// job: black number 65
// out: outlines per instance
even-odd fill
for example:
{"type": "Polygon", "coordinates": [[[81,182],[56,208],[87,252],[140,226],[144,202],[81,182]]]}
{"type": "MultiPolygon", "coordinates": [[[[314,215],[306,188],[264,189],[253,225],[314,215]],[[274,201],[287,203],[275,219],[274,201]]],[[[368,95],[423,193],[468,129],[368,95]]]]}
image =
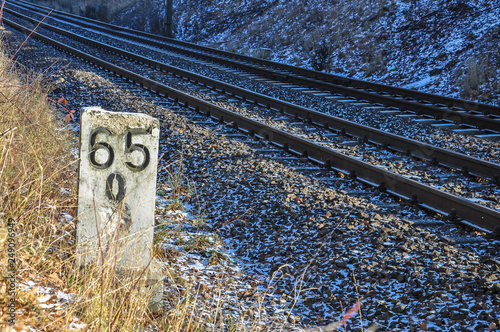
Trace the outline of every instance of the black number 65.
{"type": "MultiPolygon", "coordinates": [[[[90,150],[89,157],[91,165],[98,169],[105,169],[111,166],[114,160],[114,156],[115,156],[113,148],[107,142],[96,142],[97,134],[104,134],[110,136],[112,135],[110,131],[104,127],[100,127],[91,132],[89,144],[90,144],[90,150]],[[108,157],[106,161],[100,164],[96,159],[96,152],[100,149],[105,149],[108,153],[108,157]]],[[[144,170],[150,164],[150,152],[143,144],[134,144],[132,141],[134,135],[141,135],[148,134],[148,131],[144,129],[130,129],[125,136],[125,142],[124,153],[129,154],[135,151],[140,151],[143,155],[143,159],[142,164],[136,165],[131,162],[125,162],[125,165],[132,171],[136,172],[144,170]]]]}

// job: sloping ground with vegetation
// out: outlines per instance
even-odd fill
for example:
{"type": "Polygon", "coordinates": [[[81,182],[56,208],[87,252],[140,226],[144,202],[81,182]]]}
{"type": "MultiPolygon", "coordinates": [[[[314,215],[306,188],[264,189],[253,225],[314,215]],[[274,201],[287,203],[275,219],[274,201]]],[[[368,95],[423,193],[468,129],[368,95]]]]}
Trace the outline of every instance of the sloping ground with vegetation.
{"type": "Polygon", "coordinates": [[[64,326],[79,323],[73,320],[72,312],[60,302],[54,301],[58,298],[69,300],[72,296],[68,291],[72,287],[69,274],[72,261],[68,258],[72,249],[72,235],[74,224],[66,217],[75,207],[75,200],[73,194],[75,187],[74,174],[75,166],[69,151],[73,141],[70,134],[60,129],[61,124],[54,120],[54,104],[47,97],[47,87],[42,86],[42,75],[21,73],[22,69],[14,70],[13,61],[3,55],[4,44],[0,58],[0,250],[0,269],[1,273],[0,294],[0,330],[22,330],[28,325],[45,326],[47,331],[59,331],[64,326]],[[56,290],[58,295],[48,295],[45,291],[50,288],[56,290]],[[36,282],[39,288],[32,288],[36,282]],[[16,317],[12,316],[14,308],[16,317]],[[8,324],[15,322],[14,327],[8,324]]]}
{"type": "Polygon", "coordinates": [[[500,50],[500,6],[498,2],[486,0],[473,1],[463,0],[395,0],[331,1],[323,0],[301,1],[206,1],[205,6],[199,6],[198,1],[184,0],[177,5],[176,16],[177,37],[181,39],[205,43],[232,51],[257,56],[265,54],[260,48],[271,48],[271,60],[322,70],[342,75],[400,86],[411,87],[430,92],[499,104],[500,50]],[[263,8],[258,14],[248,14],[250,8],[263,8]],[[235,23],[228,26],[227,21],[235,23]]]}
{"type": "MultiPolygon", "coordinates": [[[[342,1],[320,0],[303,1],[298,0],[176,0],[174,4],[174,21],[176,38],[209,45],[231,51],[259,57],[268,57],[272,60],[362,79],[495,104],[499,104],[500,50],[500,6],[498,2],[486,0],[382,0],[342,1]]],[[[117,15],[101,15],[104,20],[111,18],[112,23],[157,33],[163,33],[165,10],[165,1],[158,0],[150,1],[140,0],[132,3],[104,1],[102,5],[117,15]]],[[[67,2],[58,0],[50,0],[51,5],[58,2],[68,7],[67,2]]],[[[81,8],[78,14],[87,14],[81,8]]],[[[48,1],[33,1],[40,4],[48,1]]]]}

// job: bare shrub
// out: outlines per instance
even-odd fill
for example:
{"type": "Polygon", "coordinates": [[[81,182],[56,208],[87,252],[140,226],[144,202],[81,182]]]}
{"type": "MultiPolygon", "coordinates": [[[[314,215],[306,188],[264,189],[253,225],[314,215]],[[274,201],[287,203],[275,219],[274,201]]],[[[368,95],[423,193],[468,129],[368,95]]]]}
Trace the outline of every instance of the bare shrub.
{"type": "Polygon", "coordinates": [[[480,89],[481,85],[487,82],[487,70],[486,66],[482,63],[472,58],[467,59],[465,74],[462,76],[461,83],[462,87],[461,96],[465,98],[472,98],[476,97],[481,94],[480,89]]]}
{"type": "Polygon", "coordinates": [[[365,61],[367,64],[364,69],[366,77],[368,77],[383,69],[385,64],[384,60],[383,51],[375,47],[373,43],[369,43],[367,47],[365,54],[365,61]]]}
{"type": "Polygon", "coordinates": [[[322,29],[318,28],[315,28],[310,34],[301,38],[300,43],[304,51],[308,53],[312,52],[315,47],[320,43],[323,37],[323,33],[322,29]]]}
{"type": "Polygon", "coordinates": [[[330,44],[323,39],[318,46],[312,51],[311,56],[311,66],[316,70],[320,71],[329,69],[332,61],[332,50],[330,44]]]}

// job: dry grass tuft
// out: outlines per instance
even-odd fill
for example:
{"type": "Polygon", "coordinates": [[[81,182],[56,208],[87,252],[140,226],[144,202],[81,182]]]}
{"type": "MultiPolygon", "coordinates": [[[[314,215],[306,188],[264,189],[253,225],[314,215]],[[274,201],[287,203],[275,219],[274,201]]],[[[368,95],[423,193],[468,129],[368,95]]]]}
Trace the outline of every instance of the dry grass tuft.
{"type": "Polygon", "coordinates": [[[156,325],[148,306],[149,297],[153,294],[146,289],[146,271],[132,271],[122,272],[118,270],[112,261],[107,261],[103,264],[90,265],[70,276],[70,278],[76,281],[75,290],[80,298],[72,309],[75,315],[87,323],[87,328],[92,331],[135,331],[140,330],[148,326],[148,322],[152,325],[156,325]]]}
{"type": "MultiPolygon", "coordinates": [[[[65,274],[71,267],[70,256],[73,251],[72,234],[75,226],[64,218],[65,213],[74,212],[75,200],[70,194],[74,189],[76,183],[74,179],[74,161],[68,153],[72,141],[69,135],[60,129],[61,124],[56,121],[40,77],[33,74],[23,75],[13,69],[12,61],[0,54],[0,226],[4,230],[10,217],[15,221],[14,231],[15,251],[10,258],[15,260],[17,271],[14,271],[17,285],[29,280],[39,282],[45,286],[61,289],[66,289],[65,274]]],[[[63,314],[54,321],[46,310],[42,310],[37,306],[40,295],[37,289],[22,290],[18,286],[16,297],[16,308],[23,311],[16,321],[19,328],[30,323],[45,327],[45,331],[58,331],[63,322],[68,321],[69,316],[63,314]]],[[[7,249],[5,245],[0,249],[0,259],[2,284],[6,285],[7,269],[7,249]]],[[[5,289],[0,286],[0,303],[9,300],[5,289]]],[[[5,326],[6,313],[0,310],[1,321],[0,326],[5,326]]]]}

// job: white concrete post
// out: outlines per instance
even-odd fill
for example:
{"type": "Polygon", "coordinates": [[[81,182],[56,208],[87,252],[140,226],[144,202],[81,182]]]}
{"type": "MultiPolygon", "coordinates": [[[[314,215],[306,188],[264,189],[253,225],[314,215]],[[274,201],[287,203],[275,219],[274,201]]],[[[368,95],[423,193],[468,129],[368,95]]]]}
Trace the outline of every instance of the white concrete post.
{"type": "Polygon", "coordinates": [[[145,268],[150,262],[152,254],[156,185],[157,163],[159,136],[159,121],[145,114],[114,112],[109,112],[96,107],[82,109],[81,117],[79,185],[78,196],[77,255],[79,265],[85,265],[92,261],[101,261],[104,252],[108,260],[118,254],[118,269],[136,269],[145,268]]]}

